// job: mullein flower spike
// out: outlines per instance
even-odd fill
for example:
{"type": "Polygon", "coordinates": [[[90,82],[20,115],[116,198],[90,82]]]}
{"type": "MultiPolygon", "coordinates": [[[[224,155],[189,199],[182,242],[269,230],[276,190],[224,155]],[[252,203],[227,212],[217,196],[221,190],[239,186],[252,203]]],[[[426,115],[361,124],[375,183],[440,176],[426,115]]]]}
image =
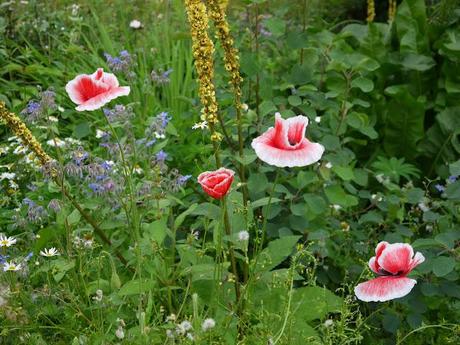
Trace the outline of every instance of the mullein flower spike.
{"type": "Polygon", "coordinates": [[[42,165],[46,165],[52,161],[51,157],[44,151],[41,145],[24,123],[17,115],[13,113],[8,111],[6,107],[4,102],[0,102],[0,117],[18,138],[20,138],[25,146],[29,148],[39,159],[42,165]]]}
{"type": "Polygon", "coordinates": [[[397,3],[396,0],[389,0],[388,11],[388,20],[389,22],[393,22],[396,12],[397,3]]]}
{"type": "Polygon", "coordinates": [[[199,94],[201,102],[203,106],[201,117],[202,121],[206,121],[209,125],[212,134],[211,139],[214,141],[220,141],[223,137],[214,130],[214,126],[218,121],[218,107],[215,95],[215,87],[213,83],[214,71],[213,61],[214,45],[208,35],[208,18],[205,5],[199,0],[186,0],[185,5],[189,20],[192,39],[192,47],[195,64],[199,80],[199,94]]]}
{"type": "Polygon", "coordinates": [[[375,1],[373,0],[367,0],[367,22],[373,22],[376,14],[375,11],[375,1]]]}

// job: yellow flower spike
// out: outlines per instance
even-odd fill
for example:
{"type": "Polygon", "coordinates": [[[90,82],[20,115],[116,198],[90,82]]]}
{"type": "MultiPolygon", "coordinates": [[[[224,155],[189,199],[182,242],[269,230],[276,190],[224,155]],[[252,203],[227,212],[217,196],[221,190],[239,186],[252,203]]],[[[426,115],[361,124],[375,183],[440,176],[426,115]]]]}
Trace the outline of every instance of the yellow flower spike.
{"type": "Polygon", "coordinates": [[[218,119],[217,115],[218,107],[215,95],[215,87],[213,83],[214,71],[213,61],[214,45],[208,35],[209,23],[205,5],[199,0],[185,0],[186,9],[190,25],[190,29],[192,38],[192,49],[199,81],[199,95],[203,108],[202,112],[206,121],[209,123],[211,131],[213,133],[213,125],[217,123],[218,119]]]}
{"type": "Polygon", "coordinates": [[[367,0],[367,22],[373,22],[376,14],[375,11],[375,4],[374,0],[367,0]]]}
{"type": "Polygon", "coordinates": [[[209,15],[213,21],[216,28],[216,33],[224,51],[224,67],[229,72],[231,80],[230,80],[235,96],[235,107],[241,107],[241,103],[240,99],[241,95],[241,84],[243,80],[239,71],[240,67],[238,51],[233,45],[234,41],[230,33],[229,25],[226,19],[225,9],[220,6],[220,1],[216,0],[207,0],[209,15]]]}
{"type": "Polygon", "coordinates": [[[17,115],[13,113],[8,111],[6,107],[4,102],[0,102],[0,117],[6,124],[16,136],[22,140],[23,144],[36,154],[40,161],[41,165],[45,165],[52,161],[51,157],[44,151],[41,145],[24,123],[17,115]]]}
{"type": "Polygon", "coordinates": [[[395,16],[396,12],[397,5],[396,0],[389,0],[388,13],[388,21],[391,22],[393,21],[395,16]]]}

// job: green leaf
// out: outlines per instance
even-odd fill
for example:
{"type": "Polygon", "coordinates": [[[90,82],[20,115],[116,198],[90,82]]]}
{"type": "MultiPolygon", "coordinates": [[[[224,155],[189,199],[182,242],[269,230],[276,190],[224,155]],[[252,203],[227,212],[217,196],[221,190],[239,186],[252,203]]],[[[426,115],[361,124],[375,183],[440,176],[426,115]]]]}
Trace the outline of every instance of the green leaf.
{"type": "Polygon", "coordinates": [[[341,206],[346,207],[356,206],[358,203],[358,199],[354,196],[345,193],[341,186],[337,185],[333,185],[325,188],[325,193],[331,204],[337,204],[341,206]]]}
{"type": "Polygon", "coordinates": [[[261,272],[262,271],[268,271],[272,269],[278,265],[288,257],[292,254],[294,247],[298,240],[299,240],[300,236],[287,236],[270,242],[268,245],[258,256],[257,267],[256,265],[255,271],[261,272]]]}
{"type": "Polygon", "coordinates": [[[455,200],[460,200],[460,181],[456,181],[456,182],[449,184],[446,188],[445,193],[448,199],[455,200]]]}
{"type": "Polygon", "coordinates": [[[460,153],[460,143],[459,139],[460,131],[460,107],[452,107],[445,109],[436,116],[436,123],[426,132],[424,140],[420,146],[420,150],[425,156],[433,159],[433,166],[441,159],[446,162],[452,162],[458,160],[460,153]]]}
{"type": "Polygon", "coordinates": [[[264,21],[264,24],[273,35],[274,37],[278,37],[284,34],[286,29],[286,22],[283,20],[279,18],[275,17],[270,17],[264,21]]]}
{"type": "Polygon", "coordinates": [[[432,265],[433,273],[438,277],[442,277],[448,274],[455,268],[456,262],[454,258],[443,256],[441,256],[434,259],[433,260],[432,265]]]}
{"type": "Polygon", "coordinates": [[[354,79],[351,84],[352,87],[356,87],[360,89],[362,91],[366,93],[371,92],[374,88],[374,84],[372,80],[367,78],[361,77],[357,77],[359,78],[354,79]]]}
{"type": "Polygon", "coordinates": [[[432,57],[417,54],[409,53],[404,58],[401,64],[406,68],[412,70],[420,71],[422,72],[431,69],[434,65],[435,67],[435,62],[432,57]]]}
{"type": "Polygon", "coordinates": [[[174,223],[174,227],[177,229],[183,222],[188,215],[192,214],[194,210],[198,207],[198,205],[197,203],[193,203],[195,204],[190,205],[188,209],[180,214],[175,220],[174,223]]]}
{"type": "Polygon", "coordinates": [[[384,141],[384,147],[387,153],[393,156],[404,157],[410,160],[414,159],[417,155],[418,151],[418,143],[422,138],[424,134],[424,127],[425,107],[423,103],[414,99],[407,90],[400,90],[388,104],[386,108],[385,118],[384,141]]]}
{"type": "Polygon", "coordinates": [[[76,209],[75,209],[67,216],[67,220],[68,224],[73,226],[79,223],[81,216],[80,212],[76,209]]]}
{"type": "Polygon", "coordinates": [[[135,279],[130,281],[129,281],[121,287],[117,294],[120,296],[127,296],[136,295],[147,292],[148,291],[153,288],[155,284],[155,280],[145,279],[135,279]]]}
{"type": "Polygon", "coordinates": [[[349,166],[333,166],[332,170],[343,180],[345,181],[349,181],[353,179],[354,177],[353,168],[349,166]]]}
{"type": "Polygon", "coordinates": [[[274,204],[282,201],[283,200],[273,197],[270,199],[270,197],[265,197],[251,203],[251,208],[254,209],[259,208],[257,207],[265,206],[269,204],[270,201],[272,203],[270,204],[274,204]]]}
{"type": "Polygon", "coordinates": [[[159,244],[162,244],[167,235],[169,231],[166,220],[164,219],[160,219],[150,223],[143,223],[141,224],[141,228],[144,234],[148,235],[148,237],[151,241],[155,241],[159,244]]]}
{"type": "Polygon", "coordinates": [[[77,139],[81,139],[87,136],[91,133],[90,127],[88,122],[84,122],[77,124],[74,130],[74,135],[77,139]]]}

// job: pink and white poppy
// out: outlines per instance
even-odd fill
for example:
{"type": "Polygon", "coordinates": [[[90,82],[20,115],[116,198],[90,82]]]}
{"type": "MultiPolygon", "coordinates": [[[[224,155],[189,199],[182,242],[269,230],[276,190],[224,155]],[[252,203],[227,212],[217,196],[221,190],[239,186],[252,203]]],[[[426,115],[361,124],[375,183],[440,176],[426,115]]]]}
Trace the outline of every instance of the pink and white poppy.
{"type": "Polygon", "coordinates": [[[425,260],[424,256],[419,252],[414,255],[413,249],[409,244],[399,243],[390,244],[383,241],[378,244],[375,251],[376,255],[369,260],[369,266],[379,277],[360,284],[355,287],[355,294],[358,299],[367,302],[382,302],[406,296],[410,292],[417,282],[413,279],[407,278],[407,276],[414,268],[425,260]]]}
{"type": "Polygon", "coordinates": [[[308,118],[301,115],[287,119],[283,119],[279,113],[275,113],[275,128],[271,127],[263,134],[252,141],[252,146],[259,158],[266,163],[279,167],[299,167],[309,165],[314,163],[321,159],[325,147],[318,143],[313,143],[305,138],[305,133],[308,122],[308,118]]]}
{"type": "Polygon", "coordinates": [[[111,73],[105,73],[102,68],[98,68],[96,72],[92,74],[83,74],[79,75],[72,80],[68,82],[65,88],[72,101],[78,105],[76,111],[95,110],[100,108],[112,100],[121,96],[127,96],[130,92],[130,87],[126,86],[120,87],[117,79],[115,75],[111,73]]]}

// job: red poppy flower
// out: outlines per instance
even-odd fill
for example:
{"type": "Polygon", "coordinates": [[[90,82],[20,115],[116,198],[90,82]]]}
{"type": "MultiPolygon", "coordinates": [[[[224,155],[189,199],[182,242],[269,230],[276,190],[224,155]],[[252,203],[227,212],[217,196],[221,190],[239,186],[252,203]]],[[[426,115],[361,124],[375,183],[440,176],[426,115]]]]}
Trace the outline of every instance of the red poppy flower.
{"type": "Polygon", "coordinates": [[[198,177],[198,181],[202,187],[205,192],[212,197],[216,199],[220,199],[227,194],[230,187],[233,181],[235,172],[229,169],[221,168],[215,171],[209,171],[201,173],[198,177]]]}
{"type": "Polygon", "coordinates": [[[419,252],[414,255],[413,248],[408,244],[398,243],[390,244],[386,242],[380,242],[375,249],[376,255],[369,260],[369,266],[379,277],[360,284],[355,287],[355,294],[359,300],[370,302],[382,302],[406,296],[412,289],[417,281],[406,277],[414,268],[425,260],[424,256],[419,252]]]}
{"type": "Polygon", "coordinates": [[[126,86],[120,87],[117,79],[115,75],[110,73],[105,73],[102,68],[98,68],[96,72],[90,75],[84,74],[79,75],[75,78],[67,83],[65,88],[72,101],[77,104],[76,111],[82,111],[87,110],[89,111],[98,109],[117,97],[129,95],[130,91],[130,87],[126,86]]]}
{"type": "Polygon", "coordinates": [[[275,128],[271,127],[263,134],[252,141],[252,146],[259,158],[266,163],[279,167],[298,167],[312,164],[316,162],[321,158],[325,148],[320,143],[313,143],[305,138],[305,133],[308,122],[308,118],[301,115],[283,120],[279,113],[275,113],[275,128]]]}

